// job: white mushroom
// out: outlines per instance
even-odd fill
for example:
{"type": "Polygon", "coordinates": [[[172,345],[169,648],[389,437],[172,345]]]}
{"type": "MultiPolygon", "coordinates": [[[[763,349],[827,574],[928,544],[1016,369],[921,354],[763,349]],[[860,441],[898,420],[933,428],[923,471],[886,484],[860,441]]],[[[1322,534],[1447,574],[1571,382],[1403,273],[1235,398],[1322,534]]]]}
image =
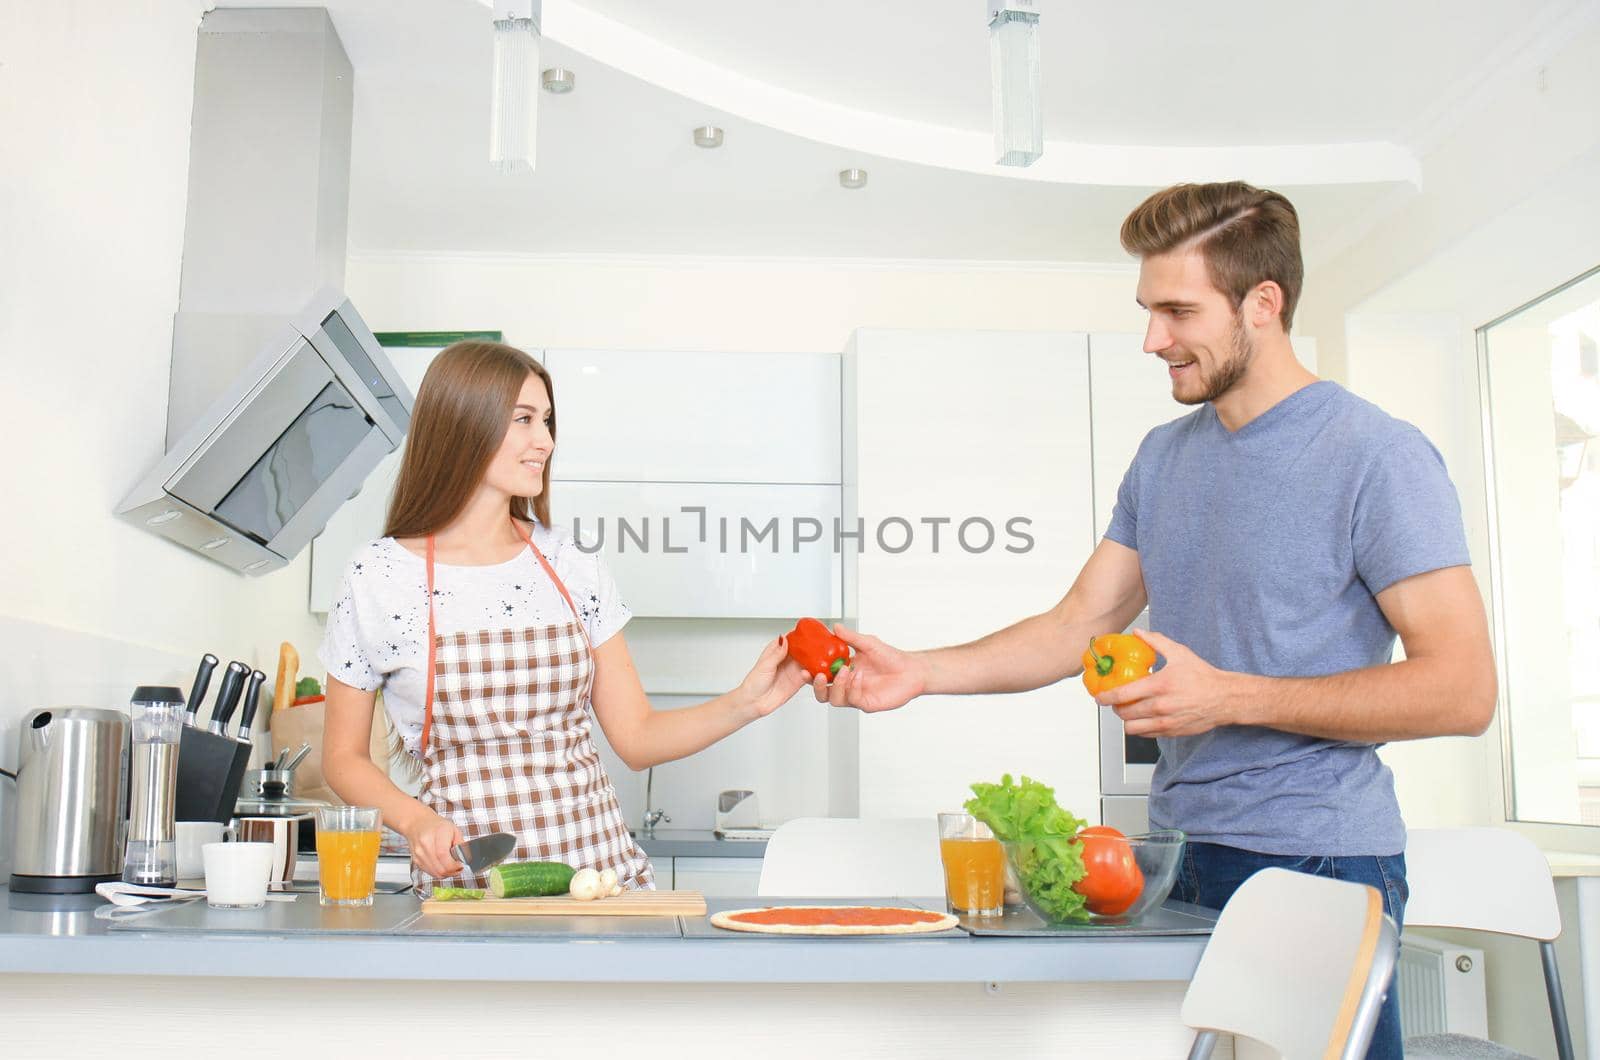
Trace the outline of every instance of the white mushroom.
{"type": "Polygon", "coordinates": [[[606,868],[600,872],[599,881],[599,894],[603,897],[612,897],[620,893],[619,879],[616,870],[611,868],[606,868]]]}
{"type": "Polygon", "coordinates": [[[584,901],[594,900],[605,893],[601,887],[601,878],[599,873],[590,867],[580,870],[574,874],[569,887],[569,893],[572,898],[584,901]]]}

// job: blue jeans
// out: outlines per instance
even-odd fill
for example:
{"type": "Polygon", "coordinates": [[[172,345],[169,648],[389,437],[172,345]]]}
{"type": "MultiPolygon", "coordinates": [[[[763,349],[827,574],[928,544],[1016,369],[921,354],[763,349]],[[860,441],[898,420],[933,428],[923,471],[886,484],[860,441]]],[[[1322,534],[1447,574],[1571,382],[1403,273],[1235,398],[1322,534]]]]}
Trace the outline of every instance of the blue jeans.
{"type": "MultiPolygon", "coordinates": [[[[1408,893],[1403,853],[1391,856],[1304,856],[1263,854],[1217,844],[1190,842],[1185,845],[1183,861],[1171,895],[1174,899],[1220,910],[1244,880],[1263,868],[1273,867],[1370,885],[1382,894],[1384,910],[1400,929],[1408,893]]],[[[1392,982],[1378,1020],[1367,1056],[1369,1060],[1403,1060],[1397,981],[1392,982]]]]}

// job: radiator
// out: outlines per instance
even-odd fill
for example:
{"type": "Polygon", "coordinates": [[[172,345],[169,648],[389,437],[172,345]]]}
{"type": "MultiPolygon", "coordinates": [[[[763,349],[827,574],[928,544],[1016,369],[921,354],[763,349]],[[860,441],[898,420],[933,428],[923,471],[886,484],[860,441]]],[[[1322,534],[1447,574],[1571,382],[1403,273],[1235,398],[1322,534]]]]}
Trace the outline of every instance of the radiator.
{"type": "Polygon", "coordinates": [[[1481,950],[1449,944],[1433,938],[1403,934],[1395,977],[1399,991],[1402,1032],[1406,1038],[1422,1035],[1451,1033],[1488,1038],[1484,956],[1481,950]]]}

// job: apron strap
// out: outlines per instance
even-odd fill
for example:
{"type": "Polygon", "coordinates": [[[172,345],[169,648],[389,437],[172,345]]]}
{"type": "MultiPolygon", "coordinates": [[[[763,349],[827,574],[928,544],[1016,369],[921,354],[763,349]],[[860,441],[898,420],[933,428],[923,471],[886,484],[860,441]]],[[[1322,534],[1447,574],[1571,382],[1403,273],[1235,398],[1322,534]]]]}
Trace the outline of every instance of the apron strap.
{"type": "MultiPolygon", "coordinates": [[[[425,717],[418,754],[425,755],[430,740],[434,708],[436,660],[434,594],[435,580],[435,537],[431,534],[426,540],[426,582],[428,602],[428,646],[427,651],[425,717]]],[[[512,525],[524,540],[571,610],[588,652],[592,654],[592,645],[579,613],[566,587],[542,552],[533,542],[530,533],[512,518],[512,525]]]]}

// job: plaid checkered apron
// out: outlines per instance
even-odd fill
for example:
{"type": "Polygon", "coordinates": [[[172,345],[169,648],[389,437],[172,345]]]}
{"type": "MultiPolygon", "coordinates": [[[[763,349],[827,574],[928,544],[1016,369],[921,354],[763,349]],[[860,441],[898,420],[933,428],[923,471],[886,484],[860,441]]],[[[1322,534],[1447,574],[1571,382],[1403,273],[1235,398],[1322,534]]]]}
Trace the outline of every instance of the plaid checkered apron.
{"type": "MultiPolygon", "coordinates": [[[[573,617],[562,623],[507,630],[479,630],[432,636],[431,725],[425,725],[422,744],[423,779],[420,801],[457,826],[466,840],[499,831],[515,834],[518,843],[508,861],[554,860],[579,868],[615,869],[624,888],[654,888],[651,863],[627,832],[616,795],[592,742],[589,701],[594,669],[592,649],[574,607],[573,617]]],[[[487,877],[464,874],[436,880],[412,866],[417,892],[425,896],[435,886],[485,887],[487,877]]],[[[530,538],[530,547],[571,607],[571,597],[530,538]]]]}

